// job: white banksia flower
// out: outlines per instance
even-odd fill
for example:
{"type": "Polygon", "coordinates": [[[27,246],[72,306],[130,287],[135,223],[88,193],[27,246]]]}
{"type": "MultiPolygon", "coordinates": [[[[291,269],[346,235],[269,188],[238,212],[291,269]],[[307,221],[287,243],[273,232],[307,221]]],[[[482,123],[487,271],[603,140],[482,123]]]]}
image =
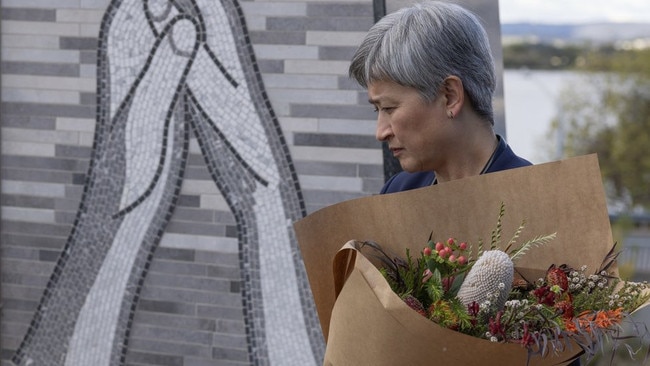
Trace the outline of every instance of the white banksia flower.
{"type": "Polygon", "coordinates": [[[494,299],[493,302],[497,309],[502,309],[509,294],[514,275],[514,265],[508,254],[500,250],[491,250],[484,252],[474,264],[467,275],[458,292],[457,297],[464,305],[468,305],[474,302],[481,304],[488,299],[494,299]],[[499,288],[502,283],[504,288],[499,288]]]}

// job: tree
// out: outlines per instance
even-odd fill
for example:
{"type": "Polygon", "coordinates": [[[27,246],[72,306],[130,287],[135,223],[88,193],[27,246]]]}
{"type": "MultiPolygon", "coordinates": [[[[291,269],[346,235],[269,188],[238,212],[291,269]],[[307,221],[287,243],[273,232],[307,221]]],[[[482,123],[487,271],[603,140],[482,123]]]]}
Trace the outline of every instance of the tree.
{"type": "Polygon", "coordinates": [[[561,98],[559,116],[554,120],[552,133],[563,135],[563,151],[565,157],[597,152],[606,189],[612,201],[618,203],[625,212],[638,208],[650,209],[650,48],[639,51],[620,51],[605,53],[592,52],[586,55],[586,61],[583,67],[585,82],[564,91],[561,98]]]}

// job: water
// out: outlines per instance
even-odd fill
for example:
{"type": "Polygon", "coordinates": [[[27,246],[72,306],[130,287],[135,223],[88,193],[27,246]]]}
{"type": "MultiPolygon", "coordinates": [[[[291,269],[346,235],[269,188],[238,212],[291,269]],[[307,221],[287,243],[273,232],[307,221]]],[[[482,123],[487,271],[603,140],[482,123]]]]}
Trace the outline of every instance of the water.
{"type": "Polygon", "coordinates": [[[506,139],[517,155],[527,159],[536,164],[557,160],[558,142],[556,136],[548,136],[553,118],[558,114],[558,101],[562,90],[577,82],[579,77],[577,73],[570,71],[505,70],[504,75],[504,89],[506,128],[506,139]]]}

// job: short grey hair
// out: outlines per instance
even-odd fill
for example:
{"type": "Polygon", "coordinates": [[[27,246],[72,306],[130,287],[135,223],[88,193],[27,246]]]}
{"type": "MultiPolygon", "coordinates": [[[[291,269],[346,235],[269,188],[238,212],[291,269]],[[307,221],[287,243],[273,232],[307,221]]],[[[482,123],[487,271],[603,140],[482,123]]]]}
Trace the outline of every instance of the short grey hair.
{"type": "Polygon", "coordinates": [[[479,115],[494,124],[492,100],[496,85],[495,67],[486,32],[476,15],[458,5],[435,1],[427,1],[422,3],[417,3],[387,15],[380,20],[371,28],[353,56],[349,70],[349,75],[365,88],[374,81],[390,81],[417,89],[427,101],[434,100],[446,77],[454,75],[461,79],[472,106],[479,115]]]}

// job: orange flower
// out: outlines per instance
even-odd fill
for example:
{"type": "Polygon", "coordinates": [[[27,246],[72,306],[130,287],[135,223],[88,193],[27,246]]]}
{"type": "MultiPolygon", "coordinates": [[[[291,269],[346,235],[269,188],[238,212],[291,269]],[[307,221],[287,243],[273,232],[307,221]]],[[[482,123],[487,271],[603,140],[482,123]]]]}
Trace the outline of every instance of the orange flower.
{"type": "Polygon", "coordinates": [[[590,311],[585,311],[580,314],[574,319],[565,319],[565,327],[567,331],[577,333],[578,328],[589,333],[591,332],[591,327],[594,326],[602,329],[606,329],[618,323],[622,320],[622,307],[614,310],[590,311]],[[577,320],[577,324],[576,326],[575,320],[577,320]]]}
{"type": "Polygon", "coordinates": [[[615,310],[598,311],[594,320],[594,323],[600,328],[608,328],[615,324],[619,323],[622,318],[621,311],[623,309],[619,308],[615,310]]]}
{"type": "Polygon", "coordinates": [[[565,329],[570,332],[575,333],[577,332],[577,328],[573,320],[573,318],[564,318],[564,321],[565,329]]]}

